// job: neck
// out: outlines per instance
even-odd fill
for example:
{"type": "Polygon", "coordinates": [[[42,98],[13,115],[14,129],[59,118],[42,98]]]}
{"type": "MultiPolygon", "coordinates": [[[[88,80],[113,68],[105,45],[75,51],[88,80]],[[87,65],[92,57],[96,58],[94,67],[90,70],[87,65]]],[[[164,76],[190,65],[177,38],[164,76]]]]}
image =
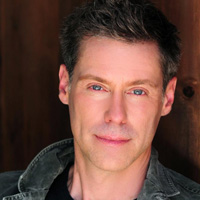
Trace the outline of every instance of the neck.
{"type": "Polygon", "coordinates": [[[123,170],[114,172],[104,171],[91,165],[86,164],[79,159],[75,161],[74,166],[70,170],[68,182],[69,190],[70,193],[73,198],[79,200],[83,199],[88,200],[93,199],[97,200],[99,199],[120,200],[122,199],[127,200],[131,200],[137,198],[142,188],[145,179],[149,161],[150,157],[151,150],[150,148],[145,152],[135,161],[127,168],[123,170]]]}

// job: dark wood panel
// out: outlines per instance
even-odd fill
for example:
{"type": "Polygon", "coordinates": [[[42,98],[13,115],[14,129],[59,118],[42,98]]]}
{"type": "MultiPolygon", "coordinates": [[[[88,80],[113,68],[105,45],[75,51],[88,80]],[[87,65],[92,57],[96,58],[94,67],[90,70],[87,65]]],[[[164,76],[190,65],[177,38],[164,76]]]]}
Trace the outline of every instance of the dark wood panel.
{"type": "MultiPolygon", "coordinates": [[[[2,105],[1,100],[2,102],[2,92],[1,88],[2,80],[2,30],[1,32],[2,28],[3,20],[2,21],[3,11],[1,4],[2,6],[2,0],[0,0],[0,144],[1,146],[1,142],[2,128],[2,105]]],[[[3,153],[0,146],[0,165],[1,164],[3,160],[2,159],[3,157],[3,153]]]]}
{"type": "Polygon", "coordinates": [[[161,153],[161,160],[168,166],[174,169],[199,182],[200,184],[200,110],[200,67],[200,36],[200,0],[166,0],[157,0],[157,4],[174,24],[176,24],[180,32],[180,36],[182,40],[182,58],[180,68],[178,75],[178,82],[175,103],[172,111],[170,115],[162,119],[158,130],[158,134],[156,139],[155,144],[161,153]]]}
{"type": "Polygon", "coordinates": [[[82,1],[65,1],[43,0],[29,1],[23,0],[19,1],[15,0],[0,0],[1,14],[1,31],[1,74],[0,91],[1,103],[0,120],[1,118],[0,141],[0,150],[1,154],[0,163],[0,171],[9,170],[20,169],[24,168],[37,152],[47,145],[58,140],[72,136],[69,131],[68,108],[60,103],[58,99],[58,72],[60,59],[59,50],[59,40],[58,40],[61,21],[62,16],[68,14],[74,6],[78,5],[82,1]]]}
{"type": "MultiPolygon", "coordinates": [[[[25,167],[37,152],[47,145],[55,141],[72,136],[69,132],[68,109],[58,101],[58,67],[60,63],[58,36],[62,17],[71,12],[73,8],[80,4],[82,0],[65,0],[55,1],[51,0],[35,1],[0,0],[0,111],[0,171],[19,169],[25,168],[25,167]]],[[[157,4],[169,18],[180,29],[183,42],[183,55],[181,63],[181,67],[178,76],[179,80],[177,90],[175,102],[172,113],[168,116],[162,119],[160,124],[155,142],[155,146],[160,150],[161,160],[168,166],[200,182],[200,125],[199,121],[200,115],[199,95],[200,90],[199,81],[200,76],[199,67],[199,59],[200,49],[199,37],[200,1],[196,0],[156,0],[157,4]]]]}

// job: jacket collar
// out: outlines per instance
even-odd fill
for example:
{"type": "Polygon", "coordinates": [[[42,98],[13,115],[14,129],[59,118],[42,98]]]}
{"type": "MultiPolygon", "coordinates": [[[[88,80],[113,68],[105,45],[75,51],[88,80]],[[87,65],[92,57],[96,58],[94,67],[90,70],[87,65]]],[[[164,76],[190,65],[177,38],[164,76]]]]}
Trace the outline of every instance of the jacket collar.
{"type": "Polygon", "coordinates": [[[18,183],[18,187],[20,192],[24,192],[37,191],[48,190],[51,185],[56,177],[63,171],[69,162],[73,161],[74,157],[73,140],[71,139],[66,139],[51,145],[42,150],[33,160],[29,165],[25,172],[21,175],[18,183]]]}
{"type": "MultiPolygon", "coordinates": [[[[33,160],[29,165],[25,172],[21,175],[18,182],[19,194],[13,196],[7,199],[11,200],[16,198],[20,200],[26,199],[35,200],[41,200],[45,199],[45,197],[51,185],[56,177],[64,170],[68,163],[74,161],[74,156],[73,139],[67,139],[62,141],[55,143],[49,146],[40,152],[33,160]]],[[[151,157],[147,174],[143,187],[137,200],[142,200],[146,199],[150,200],[157,199],[163,200],[177,195],[180,193],[175,186],[166,168],[159,163],[157,151],[152,147],[151,157]]]]}
{"type": "Polygon", "coordinates": [[[16,200],[14,199],[23,200],[44,200],[47,194],[50,187],[54,180],[65,168],[69,162],[73,162],[74,158],[74,154],[73,141],[72,139],[67,139],[53,144],[49,146],[44,149],[34,158],[25,171],[20,177],[18,183],[18,189],[20,193],[10,196],[4,197],[3,200],[16,200]]]}
{"type": "Polygon", "coordinates": [[[143,187],[138,198],[138,200],[148,199],[149,200],[158,199],[162,200],[163,199],[167,199],[170,197],[172,197],[180,194],[180,191],[176,188],[174,183],[166,168],[158,161],[158,155],[157,151],[153,148],[152,149],[151,156],[147,173],[146,179],[145,179],[143,187]]]}

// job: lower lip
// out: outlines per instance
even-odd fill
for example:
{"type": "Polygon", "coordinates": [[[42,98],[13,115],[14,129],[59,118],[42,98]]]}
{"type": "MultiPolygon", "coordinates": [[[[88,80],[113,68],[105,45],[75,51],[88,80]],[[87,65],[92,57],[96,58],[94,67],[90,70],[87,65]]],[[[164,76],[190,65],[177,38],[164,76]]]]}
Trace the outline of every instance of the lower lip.
{"type": "Polygon", "coordinates": [[[96,137],[97,139],[102,142],[109,145],[122,145],[127,143],[131,140],[126,139],[128,140],[114,139],[104,138],[97,136],[96,137]]]}

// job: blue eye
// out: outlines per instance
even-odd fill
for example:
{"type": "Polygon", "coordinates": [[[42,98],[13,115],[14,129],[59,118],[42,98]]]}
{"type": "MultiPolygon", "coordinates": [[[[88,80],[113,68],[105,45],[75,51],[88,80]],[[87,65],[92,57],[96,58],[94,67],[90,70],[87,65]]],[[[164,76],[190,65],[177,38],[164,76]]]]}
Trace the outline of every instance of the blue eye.
{"type": "Polygon", "coordinates": [[[133,89],[133,94],[140,96],[138,95],[144,95],[146,93],[142,90],[138,89],[134,90],[133,89]]]}
{"type": "Polygon", "coordinates": [[[97,85],[93,85],[92,87],[91,85],[91,89],[98,91],[102,90],[103,88],[101,86],[97,85]]]}

